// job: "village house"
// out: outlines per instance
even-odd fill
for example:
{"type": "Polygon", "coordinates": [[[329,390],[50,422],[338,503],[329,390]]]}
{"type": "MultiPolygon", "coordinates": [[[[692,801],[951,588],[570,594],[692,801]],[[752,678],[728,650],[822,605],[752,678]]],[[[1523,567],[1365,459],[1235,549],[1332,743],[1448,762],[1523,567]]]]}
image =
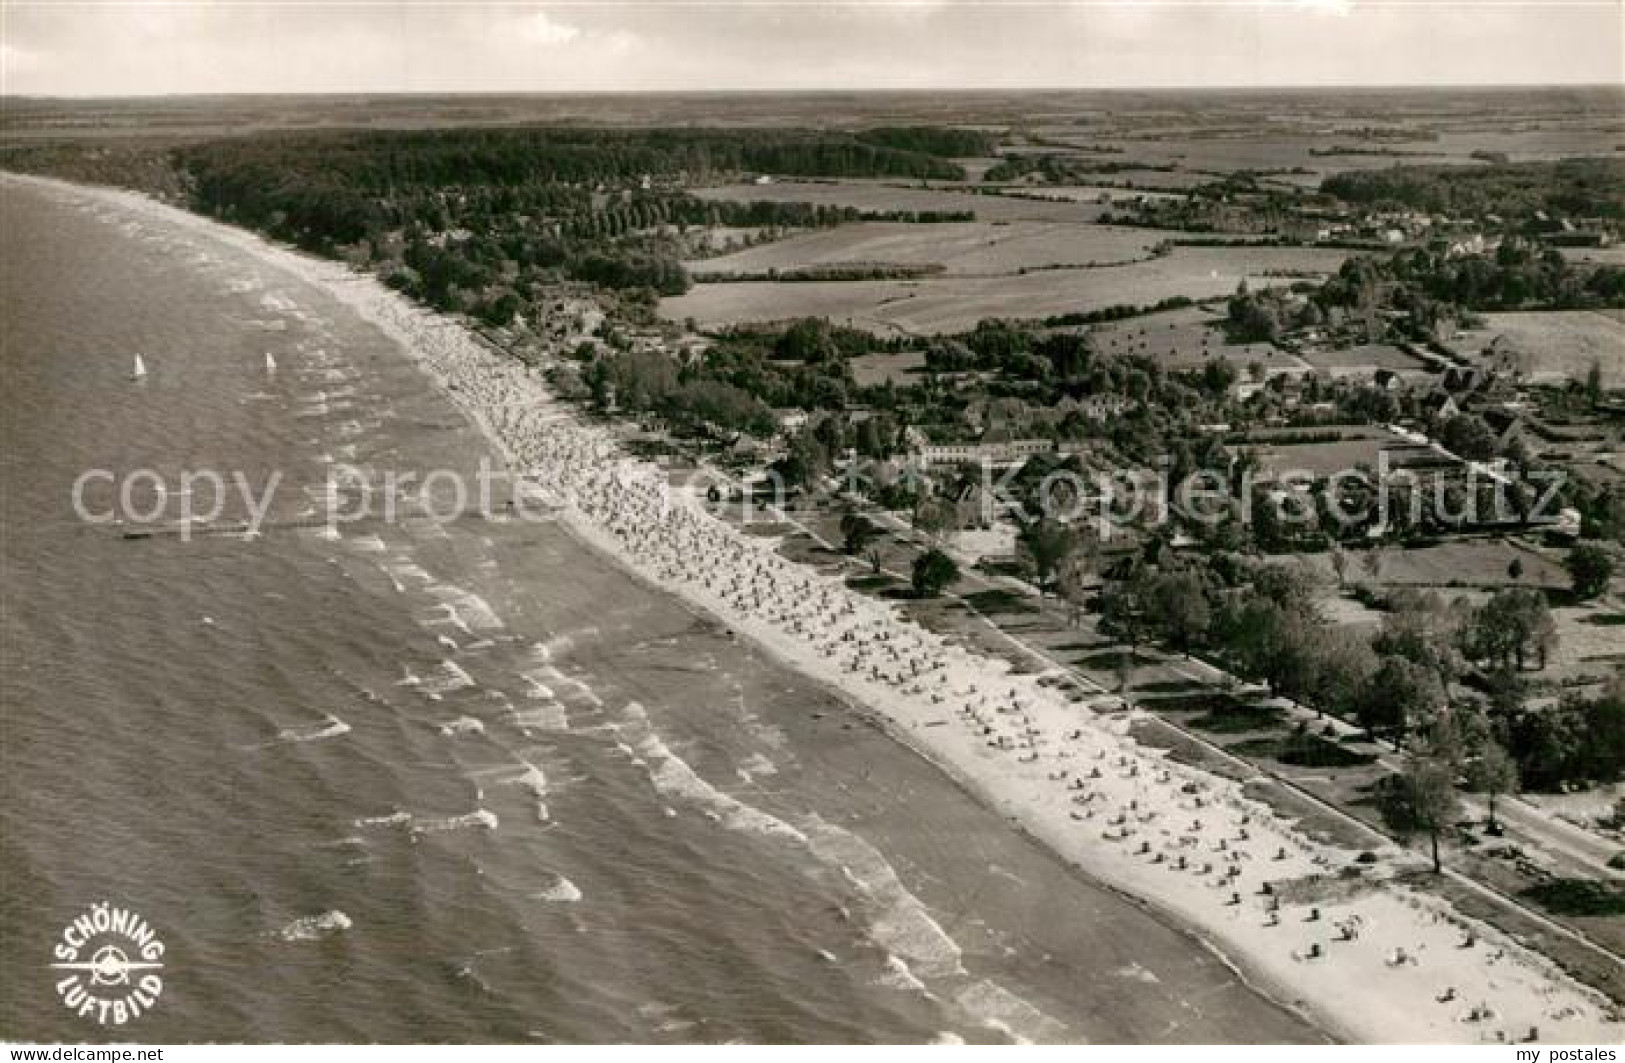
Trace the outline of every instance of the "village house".
{"type": "Polygon", "coordinates": [[[1444,391],[1458,395],[1470,393],[1484,389],[1494,377],[1494,372],[1480,367],[1464,366],[1452,366],[1447,368],[1441,377],[1439,384],[1444,391]]]}
{"type": "Polygon", "coordinates": [[[1431,392],[1422,397],[1418,404],[1420,412],[1424,417],[1442,420],[1446,420],[1459,414],[1460,408],[1451,394],[1443,390],[1431,392]]]}
{"type": "Polygon", "coordinates": [[[807,410],[793,408],[776,408],[772,411],[779,428],[780,433],[786,436],[793,435],[806,427],[811,417],[807,410]]]}
{"type": "Polygon", "coordinates": [[[1380,367],[1373,376],[1373,386],[1380,390],[1392,393],[1402,390],[1405,382],[1397,371],[1380,367]]]}
{"type": "Polygon", "coordinates": [[[1019,439],[999,442],[944,444],[928,444],[921,447],[915,456],[922,468],[927,468],[962,464],[1003,466],[1021,464],[1034,455],[1054,452],[1056,444],[1046,439],[1019,439]]]}
{"type": "Polygon", "coordinates": [[[989,485],[979,480],[965,482],[953,499],[955,526],[961,530],[969,529],[988,528],[1003,515],[1008,506],[989,485]]]}
{"type": "Polygon", "coordinates": [[[1006,397],[971,402],[964,410],[963,417],[968,426],[981,433],[995,432],[1013,434],[1024,432],[1040,413],[1021,399],[1006,397]]]}
{"type": "Polygon", "coordinates": [[[1059,420],[1073,413],[1092,421],[1099,422],[1121,415],[1137,406],[1135,401],[1123,396],[1111,394],[1099,394],[1086,396],[1080,399],[1065,395],[1052,409],[1059,420]]]}
{"type": "Polygon", "coordinates": [[[1503,450],[1521,435],[1524,423],[1521,413],[1503,405],[1484,409],[1479,415],[1489,428],[1494,438],[1497,453],[1503,450]]]}

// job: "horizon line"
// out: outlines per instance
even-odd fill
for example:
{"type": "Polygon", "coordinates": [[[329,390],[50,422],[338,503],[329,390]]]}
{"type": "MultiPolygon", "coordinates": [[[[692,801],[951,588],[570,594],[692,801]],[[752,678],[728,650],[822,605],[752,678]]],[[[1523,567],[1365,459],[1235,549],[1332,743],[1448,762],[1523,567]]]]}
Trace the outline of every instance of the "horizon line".
{"type": "Polygon", "coordinates": [[[548,98],[692,96],[890,95],[1091,93],[1272,92],[1386,91],[1442,92],[1447,91],[1547,90],[1601,89],[1625,92],[1625,81],[1511,81],[1503,82],[1347,82],[1260,84],[1191,84],[1000,86],[910,86],[667,88],[611,89],[415,89],[227,90],[113,94],[11,93],[0,90],[0,100],[81,102],[139,100],[180,100],[363,97],[398,98],[471,97],[523,97],[548,98]]]}

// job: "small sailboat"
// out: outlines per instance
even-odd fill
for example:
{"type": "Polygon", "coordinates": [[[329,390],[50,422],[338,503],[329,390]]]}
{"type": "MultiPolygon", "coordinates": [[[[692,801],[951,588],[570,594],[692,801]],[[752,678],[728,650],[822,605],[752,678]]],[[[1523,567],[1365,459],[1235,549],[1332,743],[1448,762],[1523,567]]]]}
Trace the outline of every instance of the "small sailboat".
{"type": "Polygon", "coordinates": [[[264,356],[265,366],[265,370],[269,373],[274,373],[277,369],[277,364],[271,352],[267,351],[264,356]]]}
{"type": "Polygon", "coordinates": [[[139,381],[145,379],[147,375],[147,369],[144,360],[138,352],[134,357],[134,361],[131,379],[139,381]]]}

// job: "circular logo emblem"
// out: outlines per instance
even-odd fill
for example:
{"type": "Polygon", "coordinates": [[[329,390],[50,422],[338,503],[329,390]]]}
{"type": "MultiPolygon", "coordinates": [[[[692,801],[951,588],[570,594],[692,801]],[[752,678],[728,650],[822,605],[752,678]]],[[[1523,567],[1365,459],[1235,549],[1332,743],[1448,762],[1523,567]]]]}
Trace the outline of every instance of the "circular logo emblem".
{"type": "Polygon", "coordinates": [[[121,1026],[153,1008],[161,995],[164,945],[154,930],[139,913],[100,902],[65,926],[52,952],[57,961],[50,966],[61,973],[55,988],[65,1006],[80,1016],[104,1025],[121,1026]]]}

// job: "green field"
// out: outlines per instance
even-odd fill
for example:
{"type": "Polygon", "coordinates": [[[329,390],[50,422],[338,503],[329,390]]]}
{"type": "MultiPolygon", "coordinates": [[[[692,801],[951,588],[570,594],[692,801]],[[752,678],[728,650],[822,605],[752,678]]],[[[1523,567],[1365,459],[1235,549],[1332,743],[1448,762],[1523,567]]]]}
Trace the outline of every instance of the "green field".
{"type": "Polygon", "coordinates": [[[1243,279],[1255,287],[1290,283],[1283,273],[1333,272],[1349,254],[1340,250],[1244,247],[1176,247],[1169,255],[1130,265],[1093,269],[1054,270],[995,277],[943,277],[929,280],[828,282],[748,282],[700,284],[683,296],[661,300],[662,313],[676,321],[694,317],[704,328],[812,316],[886,332],[930,334],[966,331],[986,317],[1035,319],[1126,304],[1147,305],[1179,295],[1199,299],[1230,295],[1243,279]]]}
{"type": "Polygon", "coordinates": [[[1009,274],[1026,269],[1118,263],[1147,259],[1158,242],[1174,234],[1153,230],[1077,223],[1020,221],[1005,223],[858,223],[807,233],[724,256],[686,263],[689,273],[702,282],[707,276],[756,275],[807,267],[859,264],[941,265],[949,275],[978,276],[1009,274]]]}

